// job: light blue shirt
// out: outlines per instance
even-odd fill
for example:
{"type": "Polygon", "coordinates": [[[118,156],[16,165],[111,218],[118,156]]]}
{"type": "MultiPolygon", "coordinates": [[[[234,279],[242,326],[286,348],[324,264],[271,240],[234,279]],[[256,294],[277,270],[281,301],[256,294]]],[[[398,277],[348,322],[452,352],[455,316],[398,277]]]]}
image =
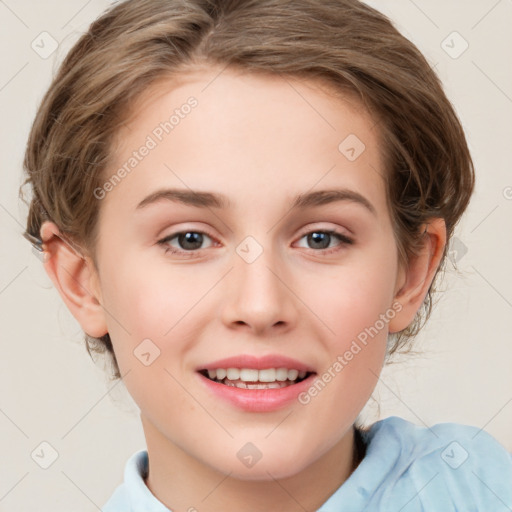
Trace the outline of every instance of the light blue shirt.
{"type": "MultiPolygon", "coordinates": [[[[363,435],[367,448],[366,455],[354,472],[327,500],[317,512],[327,512],[508,512],[512,512],[512,455],[490,435],[475,427],[451,423],[438,424],[430,428],[417,426],[399,417],[390,417],[373,424],[363,435]]],[[[102,509],[103,512],[171,512],[149,490],[142,477],[147,473],[148,457],[146,449],[133,454],[126,463],[123,482],[102,509]]]]}

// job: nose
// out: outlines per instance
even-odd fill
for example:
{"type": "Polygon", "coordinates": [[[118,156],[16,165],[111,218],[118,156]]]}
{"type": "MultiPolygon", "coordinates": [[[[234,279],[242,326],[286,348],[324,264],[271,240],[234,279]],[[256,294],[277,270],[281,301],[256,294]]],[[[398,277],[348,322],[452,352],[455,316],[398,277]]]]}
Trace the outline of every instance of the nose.
{"type": "Polygon", "coordinates": [[[228,281],[224,288],[225,294],[222,312],[222,321],[228,328],[263,337],[277,334],[281,335],[294,327],[298,318],[300,302],[293,291],[294,286],[293,279],[290,269],[285,267],[285,262],[274,255],[270,249],[266,249],[252,262],[246,261],[235,252],[234,257],[234,269],[225,277],[228,281]]]}

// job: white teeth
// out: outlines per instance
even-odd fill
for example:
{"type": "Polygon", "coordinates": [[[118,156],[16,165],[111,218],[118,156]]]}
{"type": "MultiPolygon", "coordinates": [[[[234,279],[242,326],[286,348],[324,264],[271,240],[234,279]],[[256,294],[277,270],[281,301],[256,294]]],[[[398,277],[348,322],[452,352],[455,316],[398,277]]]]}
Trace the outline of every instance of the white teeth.
{"type": "Polygon", "coordinates": [[[240,377],[240,370],[237,368],[228,368],[227,371],[227,378],[230,380],[238,380],[240,377]]]}
{"type": "Polygon", "coordinates": [[[276,380],[280,381],[284,381],[288,379],[288,370],[285,368],[279,368],[276,372],[276,380]]]}
{"type": "Polygon", "coordinates": [[[219,368],[206,370],[210,379],[221,381],[225,379],[232,381],[240,381],[254,383],[283,383],[286,381],[294,381],[298,379],[303,379],[308,373],[302,370],[282,368],[268,368],[259,370],[248,368],[219,368]]]}
{"type": "Polygon", "coordinates": [[[297,379],[298,375],[298,370],[294,369],[288,371],[288,378],[289,380],[293,380],[297,379]]]}
{"type": "Polygon", "coordinates": [[[248,382],[255,382],[262,379],[259,379],[259,371],[256,369],[241,369],[240,372],[240,380],[248,382]]]}
{"type": "Polygon", "coordinates": [[[276,379],[276,370],[272,368],[273,369],[267,369],[259,370],[259,379],[257,379],[261,382],[274,382],[276,379]]]}
{"type": "Polygon", "coordinates": [[[226,380],[225,385],[232,387],[242,388],[247,389],[277,389],[283,387],[290,385],[283,382],[261,383],[247,383],[240,381],[235,382],[227,381],[226,380]]]}

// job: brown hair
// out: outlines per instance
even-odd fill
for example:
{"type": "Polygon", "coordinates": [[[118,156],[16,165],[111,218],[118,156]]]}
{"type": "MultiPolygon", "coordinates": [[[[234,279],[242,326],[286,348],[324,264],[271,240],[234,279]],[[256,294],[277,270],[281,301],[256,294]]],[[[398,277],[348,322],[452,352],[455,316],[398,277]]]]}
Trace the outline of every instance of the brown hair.
{"type": "MultiPolygon", "coordinates": [[[[27,233],[38,238],[42,221],[49,219],[56,223],[64,234],[94,257],[99,206],[94,190],[102,185],[102,175],[108,166],[115,135],[131,105],[157,80],[177,76],[199,63],[219,64],[257,73],[282,74],[329,84],[336,90],[354,92],[378,121],[385,148],[388,200],[401,262],[406,263],[421,245],[420,225],[438,216],[445,220],[448,240],[467,205],[474,186],[474,170],[462,127],[436,75],[418,49],[397,31],[385,15],[356,0],[129,0],[113,6],[95,21],[69,52],[41,103],[30,133],[24,163],[28,177],[22,186],[29,182],[33,192],[27,223],[27,233]]],[[[390,354],[417,333],[431,312],[434,282],[414,322],[396,336],[389,349],[390,354]]],[[[110,353],[115,379],[120,377],[109,334],[97,339],[85,336],[87,352],[110,353]]]]}

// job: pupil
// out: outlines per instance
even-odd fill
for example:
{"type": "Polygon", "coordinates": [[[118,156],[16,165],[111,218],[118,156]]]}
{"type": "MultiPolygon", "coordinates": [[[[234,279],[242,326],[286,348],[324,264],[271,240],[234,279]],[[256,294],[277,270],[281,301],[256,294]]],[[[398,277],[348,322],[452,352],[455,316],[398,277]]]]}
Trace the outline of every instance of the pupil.
{"type": "Polygon", "coordinates": [[[200,248],[202,244],[202,234],[195,232],[187,232],[187,233],[179,235],[179,242],[181,246],[185,249],[190,249],[192,250],[200,248]],[[191,246],[187,244],[193,244],[191,246]]]}
{"type": "Polygon", "coordinates": [[[315,247],[323,249],[328,247],[329,245],[330,238],[330,234],[326,233],[323,233],[315,232],[308,235],[308,241],[314,243],[312,244],[316,244],[320,243],[321,247],[315,247]]]}

